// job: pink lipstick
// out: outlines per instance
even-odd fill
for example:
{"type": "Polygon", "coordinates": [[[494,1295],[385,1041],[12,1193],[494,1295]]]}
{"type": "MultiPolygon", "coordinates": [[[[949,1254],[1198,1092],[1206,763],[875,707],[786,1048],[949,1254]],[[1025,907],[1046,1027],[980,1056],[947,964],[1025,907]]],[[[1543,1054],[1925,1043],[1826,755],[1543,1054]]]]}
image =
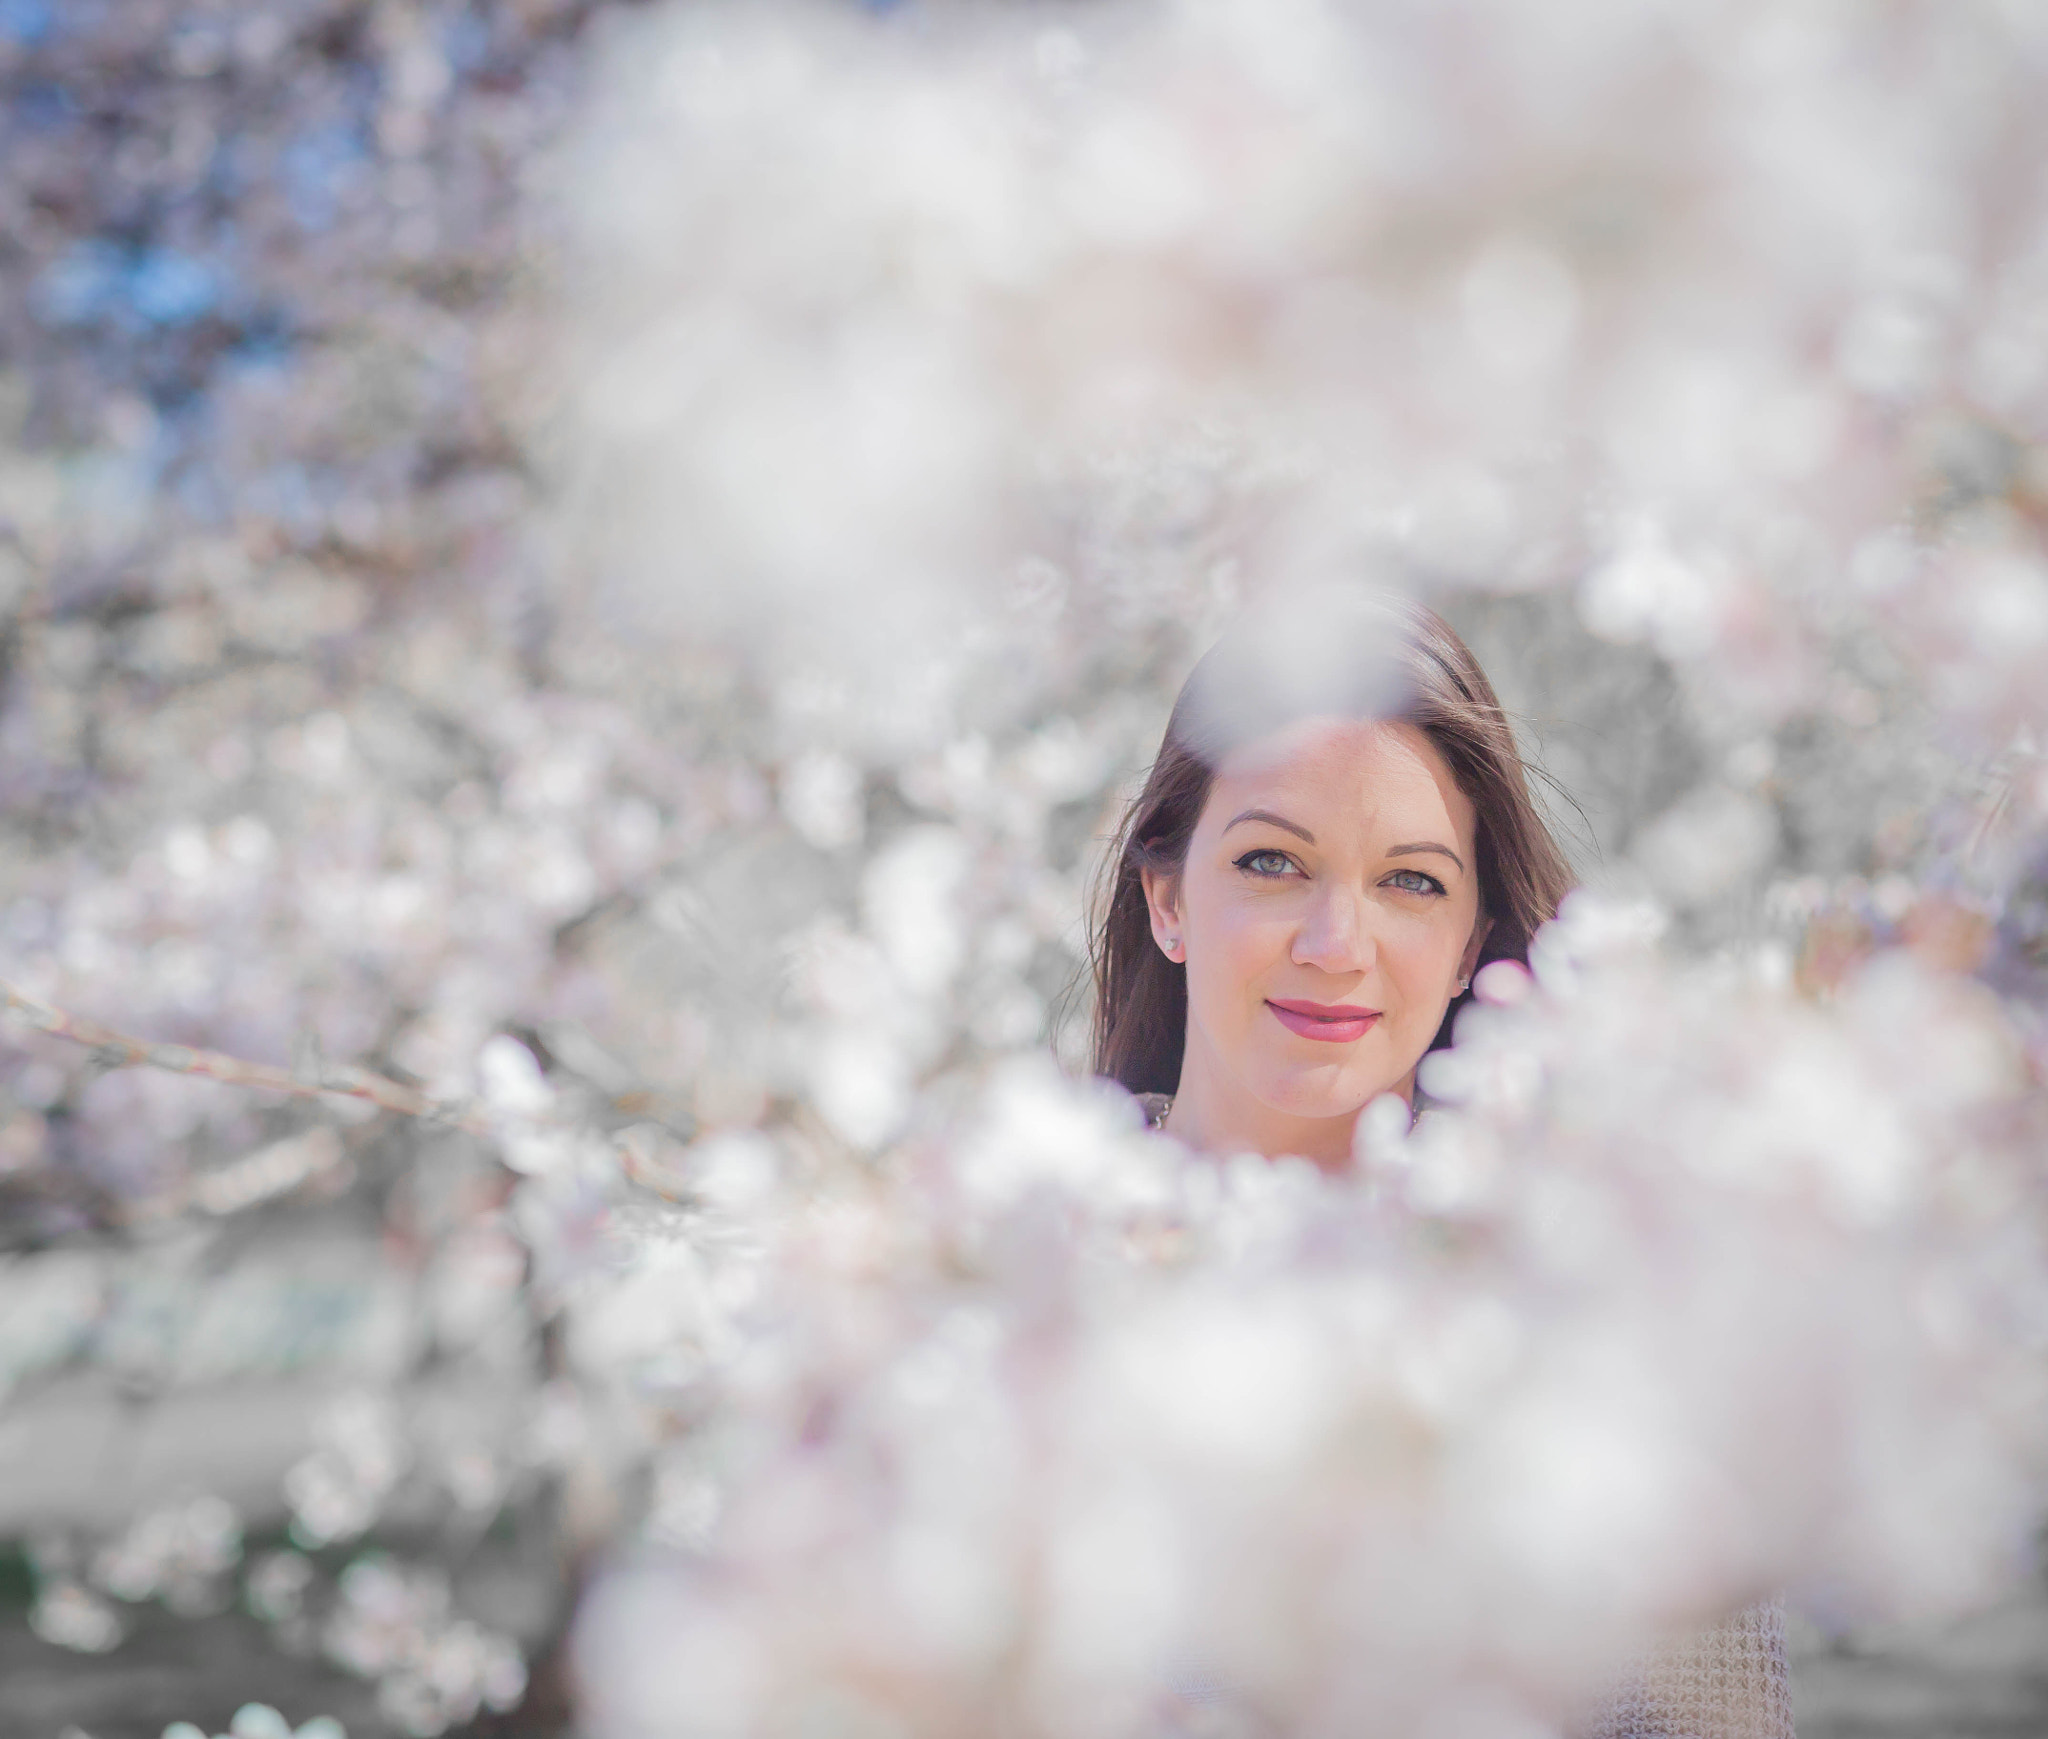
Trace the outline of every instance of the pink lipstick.
{"type": "Polygon", "coordinates": [[[1324,1042],[1347,1043],[1362,1038],[1381,1017],[1381,1011],[1350,1005],[1324,1005],[1306,1001],[1268,999],[1266,1005],[1281,1023],[1300,1036],[1324,1042]]]}

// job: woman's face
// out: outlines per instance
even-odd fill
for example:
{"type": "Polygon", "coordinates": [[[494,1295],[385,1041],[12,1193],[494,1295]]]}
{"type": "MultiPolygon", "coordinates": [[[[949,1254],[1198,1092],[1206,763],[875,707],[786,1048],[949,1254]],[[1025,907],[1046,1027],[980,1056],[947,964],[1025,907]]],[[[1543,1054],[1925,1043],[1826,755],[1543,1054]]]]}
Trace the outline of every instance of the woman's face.
{"type": "Polygon", "coordinates": [[[1186,963],[1189,1026],[1181,1092],[1199,1071],[1206,1095],[1238,1102],[1239,1117],[1332,1118],[1350,1115],[1383,1090],[1412,1091],[1412,1074],[1483,943],[1475,854],[1475,811],[1426,735],[1408,723],[1312,721],[1232,755],[1218,770],[1179,876],[1146,876],[1153,934],[1165,953],[1186,963]]]}

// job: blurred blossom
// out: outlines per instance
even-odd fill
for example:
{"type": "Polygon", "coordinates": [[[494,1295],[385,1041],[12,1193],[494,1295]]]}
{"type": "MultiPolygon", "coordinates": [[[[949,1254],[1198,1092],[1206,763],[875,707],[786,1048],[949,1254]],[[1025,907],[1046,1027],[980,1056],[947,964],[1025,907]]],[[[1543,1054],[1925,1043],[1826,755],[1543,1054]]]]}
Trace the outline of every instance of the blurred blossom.
{"type": "MultiPolygon", "coordinates": [[[[2000,1587],[2043,1515],[2042,1069],[2048,1065],[2048,397],[2043,15],[1994,0],[1864,7],[1122,0],[1087,8],[761,3],[99,7],[2,0],[0,302],[0,978],[170,1050],[156,1069],[24,1031],[0,1059],[0,1382],[28,1437],[104,1381],[260,1472],[159,1485],[148,1423],[79,1549],[37,1549],[36,1634],[86,1653],[120,1645],[124,1599],[206,1610],[274,1519],[305,1549],[259,1552],[241,1586],[274,1640],[373,1679],[386,1722],[431,1735],[519,1703],[527,1644],[567,1622],[589,1732],[1133,1733],[1172,1686],[1229,1693],[1293,1732],[1549,1732],[1654,1638],[1780,1588],[1851,1616],[1945,1616],[2000,1587]],[[1586,883],[1520,966],[1486,967],[1413,1127],[1398,1101],[1367,1108],[1354,1173],[1183,1152],[1118,1092],[1079,1081],[1084,897],[1181,676],[1240,604],[1269,605],[1253,661],[1273,705],[1386,699],[1328,624],[1391,588],[1433,600],[1468,634],[1560,798],[1586,883]],[[274,1064],[308,1088],[366,1068],[447,1102],[421,1125],[330,1097],[314,1112],[189,1073],[199,1046],[274,1064]],[[548,1541],[533,1634],[466,1611],[456,1566],[507,1536],[548,1541]]],[[[282,1716],[250,1704],[235,1739],[280,1739],[282,1716]]]]}
{"type": "Polygon", "coordinates": [[[402,1733],[430,1739],[487,1711],[503,1712],[515,1706],[526,1686],[525,1666],[514,1643],[473,1623],[453,1616],[446,1579],[433,1567],[404,1565],[380,1556],[354,1561],[340,1577],[339,1602],[327,1624],[323,1644],[329,1658],[356,1674],[378,1681],[380,1708],[402,1733]]]}
{"type": "Polygon", "coordinates": [[[823,849],[835,849],[857,843],[865,826],[861,808],[861,777],[858,769],[842,758],[824,751],[801,758],[784,770],[781,787],[782,810],[804,838],[823,849]]]}
{"type": "MultiPolygon", "coordinates": [[[[218,1739],[347,1739],[346,1729],[331,1716],[314,1716],[302,1722],[295,1728],[275,1709],[268,1705],[252,1703],[244,1705],[235,1712],[226,1734],[218,1739]]],[[[170,1723],[163,1731],[162,1739],[207,1739],[204,1729],[183,1721],[170,1723]]]]}
{"type": "Polygon", "coordinates": [[[251,1611],[268,1625],[287,1625],[301,1617],[306,1592],[315,1575],[312,1561],[301,1553],[287,1550],[268,1553],[250,1563],[246,1581],[246,1597],[251,1611]]]}
{"type": "Polygon", "coordinates": [[[102,1654],[116,1647],[124,1637],[124,1626],[115,1611],[100,1597],[75,1582],[57,1580],[40,1589],[28,1618],[35,1635],[57,1646],[89,1654],[102,1654]]]}
{"type": "Polygon", "coordinates": [[[233,1508],[218,1497],[204,1497],[138,1517],[122,1535],[102,1549],[93,1563],[92,1578],[100,1588],[130,1602],[160,1597],[174,1612],[203,1612],[225,1603],[220,1585],[242,1555],[241,1526],[233,1508]]]}
{"type": "MultiPolygon", "coordinates": [[[[1028,1645],[1030,1704],[1051,1727],[1078,1707],[1135,1708],[1174,1661],[1192,1660],[1293,1707],[1338,1673],[1344,1708],[1416,1707],[1492,1672],[1426,1614],[1470,1613],[1515,1590],[1484,1646],[1510,1650],[1528,1711],[1561,1710],[1652,1627],[1780,1583],[1856,1586],[1875,1607],[1925,1609],[1996,1578],[2024,1527],[2041,1417],[2002,1410],[1995,1429],[1906,1402],[1965,1381],[2025,1387],[2029,1336],[1995,1345],[1898,1304],[1903,1274],[1936,1275],[1987,1234],[2002,1161],[1992,1134],[2024,1088],[2011,1038],[1991,1005],[1902,955],[1874,964],[1833,1016],[1766,986],[1718,990],[1713,966],[1679,972],[1653,952],[1643,917],[1581,899],[1553,936],[1538,984],[1492,993],[1428,1079],[1441,1099],[1390,1168],[1382,1134],[1358,1183],[1255,1161],[1223,1169],[1141,1135],[1087,1094],[1021,1073],[982,1106],[944,1241],[925,1244],[913,1197],[892,1214],[896,1303],[879,1312],[871,1264],[770,1269],[768,1298],[817,1298],[817,1316],[784,1316],[797,1358],[750,1391],[752,1417],[787,1436],[686,1528],[691,1543],[768,1602],[736,1609],[684,1576],[661,1622],[691,1635],[681,1648],[773,1650],[748,1680],[746,1720],[770,1721],[782,1697],[854,1695],[882,1660],[915,1675],[903,1712],[961,1695],[1019,1696],[979,1663],[1028,1645]],[[1271,1605],[1319,1564],[1292,1528],[1348,1530],[1319,1592],[1334,1653],[1271,1629],[1271,1605]],[[1030,1527],[1053,1530],[1044,1578],[978,1583],[1030,1527]],[[982,1470],[967,1505],[922,1471],[931,1432],[960,1435],[955,1464],[982,1470]],[[907,1576],[885,1630],[822,1592],[907,1576]],[[1933,1005],[1942,1044],[1913,1070],[1882,1058],[1913,1039],[1900,1007],[1933,1005]],[[1023,1436],[1054,1456],[1051,1485],[1034,1484],[1004,1447],[1023,1436]],[[1938,1487],[1946,1496],[1942,1540],[1899,1526],[1938,1487]],[[858,1471],[877,1456],[910,1478],[886,1499],[858,1471]],[[1879,1413],[1893,1448],[1880,1465],[1854,1447],[1879,1413]],[[1149,1180],[1126,1191],[1118,1141],[1149,1180]],[[1666,1110],[1645,1140],[1644,1102],[1666,1110]]],[[[625,1579],[584,1617],[603,1731],[678,1716],[613,1659],[667,1596],[647,1571],[625,1579]]],[[[2020,1267],[1976,1276],[1943,1310],[2039,1313],[2037,1225],[2020,1267]]]]}
{"type": "Polygon", "coordinates": [[[293,1537],[305,1546],[321,1546],[362,1535],[377,1518],[383,1501],[404,1472],[409,1452],[391,1399],[364,1391],[337,1398],[315,1421],[315,1449],[291,1468],[283,1484],[291,1508],[293,1537]]]}
{"type": "Polygon", "coordinates": [[[1635,854],[1661,893],[1677,904],[1702,904],[1748,881],[1777,854],[1777,818],[1764,802],[1724,788],[1700,787],[1675,808],[1647,825],[1635,846],[1635,854]]]}

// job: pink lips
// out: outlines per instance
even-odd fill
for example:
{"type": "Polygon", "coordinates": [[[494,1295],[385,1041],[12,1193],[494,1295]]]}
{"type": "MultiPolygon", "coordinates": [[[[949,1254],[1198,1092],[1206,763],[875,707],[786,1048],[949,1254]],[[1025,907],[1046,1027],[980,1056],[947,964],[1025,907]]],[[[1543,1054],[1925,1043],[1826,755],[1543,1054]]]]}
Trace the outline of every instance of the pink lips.
{"type": "Polygon", "coordinates": [[[1381,1011],[1349,1005],[1324,1005],[1303,1001],[1269,999],[1266,1005],[1281,1023],[1300,1036],[1324,1042],[1345,1043],[1361,1039],[1381,1017],[1381,1011]]]}

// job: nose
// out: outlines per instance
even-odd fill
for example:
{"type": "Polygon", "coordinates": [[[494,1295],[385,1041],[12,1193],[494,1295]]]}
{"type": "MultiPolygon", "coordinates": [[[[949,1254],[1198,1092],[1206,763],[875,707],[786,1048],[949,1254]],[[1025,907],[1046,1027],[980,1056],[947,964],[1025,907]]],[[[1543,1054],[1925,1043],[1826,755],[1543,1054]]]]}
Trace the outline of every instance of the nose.
{"type": "Polygon", "coordinates": [[[1333,880],[1323,885],[1295,935],[1290,952],[1294,964],[1316,967],[1335,976],[1368,971],[1376,963],[1377,947],[1370,902],[1358,890],[1346,888],[1333,880]]]}

